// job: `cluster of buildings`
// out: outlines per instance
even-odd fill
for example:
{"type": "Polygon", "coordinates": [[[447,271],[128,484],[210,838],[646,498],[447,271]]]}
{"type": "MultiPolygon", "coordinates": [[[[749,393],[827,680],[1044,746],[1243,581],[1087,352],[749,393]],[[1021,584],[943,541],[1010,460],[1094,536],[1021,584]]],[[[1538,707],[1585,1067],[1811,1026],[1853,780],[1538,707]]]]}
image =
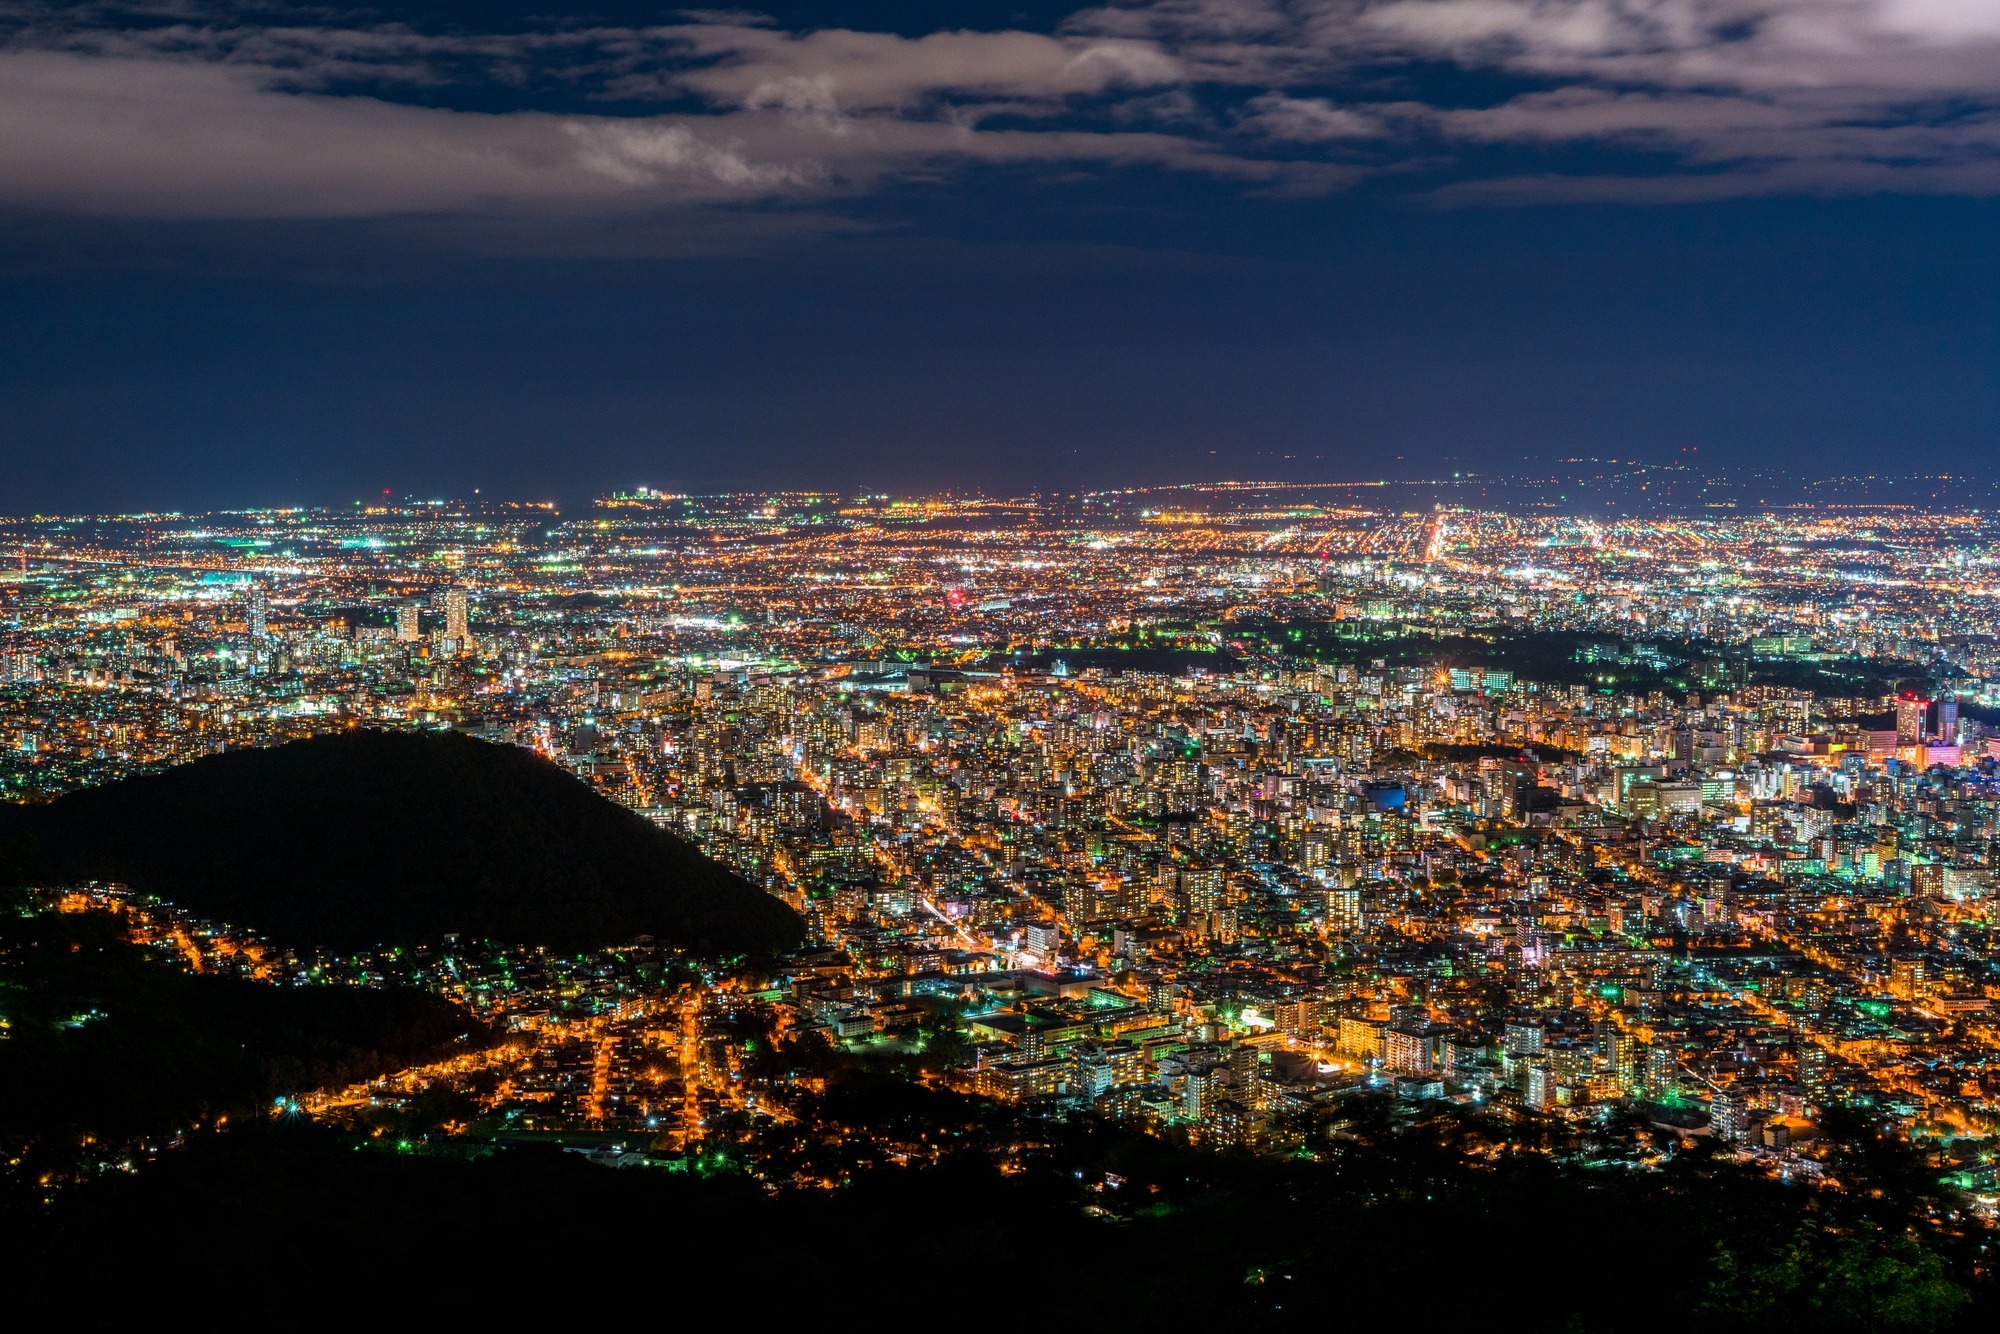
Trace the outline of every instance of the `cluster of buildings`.
{"type": "MultiPolygon", "coordinates": [[[[1209,1143],[1281,1146],[1361,1092],[1644,1128],[1629,1148],[1642,1161],[1701,1135],[1810,1174],[1822,1108],[1859,1102],[1950,1156],[1960,1182],[1990,1200],[2000,1089],[1995,863],[2000,525],[1981,514],[1871,509],[1605,521],[1456,510],[1380,514],[1358,492],[1230,486],[997,500],[780,495],[611,497],[576,517],[539,507],[443,505],[0,523],[0,785],[27,799],[216,751],[351,725],[445,727],[535,750],[791,903],[808,921],[809,949],[756,975],[694,970],[647,942],[573,961],[486,941],[364,960],[255,956],[291,980],[409,979],[450,993],[523,1035],[476,1083],[482,1135],[601,1134],[603,1146],[699,1139],[727,1112],[782,1120],[811,1078],[773,1055],[802,1044],[908,1062],[922,1077],[1032,1108],[1092,1112],[1209,1143]]],[[[460,1069],[321,1096],[327,1107],[391,1104],[460,1069]]]]}

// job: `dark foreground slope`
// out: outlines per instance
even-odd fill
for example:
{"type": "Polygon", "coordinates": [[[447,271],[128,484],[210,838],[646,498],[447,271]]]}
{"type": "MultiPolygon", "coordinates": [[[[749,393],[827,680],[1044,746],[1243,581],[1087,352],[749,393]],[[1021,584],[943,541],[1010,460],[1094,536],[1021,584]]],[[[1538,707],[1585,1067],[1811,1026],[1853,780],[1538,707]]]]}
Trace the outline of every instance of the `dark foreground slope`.
{"type": "Polygon", "coordinates": [[[1658,1175],[1555,1168],[1525,1157],[1472,1166],[1410,1148],[1346,1149],[1341,1164],[1256,1160],[1043,1126],[1044,1154],[1004,1175],[976,1154],[956,1153],[934,1168],[854,1170],[838,1190],[766,1188],[713,1158],[684,1172],[599,1168],[545,1145],[471,1162],[355,1149],[312,1126],[269,1125],[200,1142],[136,1174],[65,1193],[52,1208],[20,1208],[0,1194],[0,1242],[22,1276],[8,1291],[15,1310],[55,1303],[72,1323],[158,1300],[224,1263],[231,1301],[296,1322],[349,1292],[453,1311],[461,1324],[560,1304],[566,1314],[603,1292],[653,1297],[681,1328],[921,1329],[911,1313],[955,1313],[1023,1273],[1063,1308],[1061,1327],[1103,1331],[1531,1330],[1545,1334],[1954,1334],[1994,1328],[1990,1284],[1973,1279],[1975,1246],[1917,1234],[1876,1207],[1823,1199],[1714,1164],[1658,1175]]]}
{"type": "Polygon", "coordinates": [[[0,810],[0,837],[16,879],[112,881],[166,899],[187,911],[255,929],[281,942],[344,948],[435,940],[449,933],[574,950],[618,943],[645,933],[707,955],[783,949],[797,943],[803,928],[791,909],[531,752],[450,734],[355,732],[209,757],[168,771],[69,794],[45,807],[0,810]]]}

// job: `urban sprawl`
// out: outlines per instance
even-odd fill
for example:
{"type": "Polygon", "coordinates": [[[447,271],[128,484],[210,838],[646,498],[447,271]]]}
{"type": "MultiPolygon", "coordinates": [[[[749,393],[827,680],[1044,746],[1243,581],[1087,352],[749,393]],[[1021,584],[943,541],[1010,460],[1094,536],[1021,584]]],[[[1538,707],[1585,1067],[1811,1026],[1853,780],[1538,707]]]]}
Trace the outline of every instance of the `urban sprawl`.
{"type": "MultiPolygon", "coordinates": [[[[350,728],[446,728],[538,752],[798,909],[811,943],[791,958],[696,966],[649,940],[574,958],[499,940],[343,956],[280,947],[110,885],[66,891],[68,908],[116,911],[181,966],[307,986],[410,980],[462,1001],[506,1030],[502,1046],[353,1088],[301,1089],[278,1107],[395,1131],[398,1109],[447,1091],[465,1112],[424,1135],[474,1144],[550,1137],[606,1163],[670,1163],[706,1145],[797,1183],[811,1166],[760,1146],[840,1127],[799,1124],[816,1059],[864,1058],[1046,1118],[1102,1117],[1201,1144],[1296,1152],[1311,1115],[1372,1091],[1405,1106],[1480,1104],[1496,1115],[1619,1129],[1594,1151],[1643,1168],[1703,1141],[1797,1179],[1823,1171],[1817,1123],[1829,1105],[1862,1105],[1916,1143],[1991,1217],[2000,1087],[1995,861],[2000,825],[2000,517],[1877,505],[1605,521],[1436,507],[1406,514],[1371,508],[1368,489],[1220,485],[993,500],[806,494],[608,496],[579,514],[536,505],[394,502],[337,509],[0,521],[0,791],[27,801],[224,751],[350,728]]],[[[906,1162],[941,1146],[877,1132],[873,1149],[906,1162]]],[[[107,1163],[162,1147],[109,1145],[107,1163]]]]}

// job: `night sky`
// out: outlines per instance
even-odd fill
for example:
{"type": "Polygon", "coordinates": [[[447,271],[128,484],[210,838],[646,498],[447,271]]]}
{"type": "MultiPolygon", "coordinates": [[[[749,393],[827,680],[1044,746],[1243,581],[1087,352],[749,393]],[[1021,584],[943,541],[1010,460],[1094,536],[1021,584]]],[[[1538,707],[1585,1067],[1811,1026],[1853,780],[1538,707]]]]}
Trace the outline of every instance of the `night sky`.
{"type": "Polygon", "coordinates": [[[1160,0],[1092,8],[972,2],[764,5],[756,13],[613,3],[565,12],[507,1],[411,7],[0,4],[0,513],[344,502],[381,493],[580,500],[629,486],[1021,490],[1217,478],[1351,479],[1546,468],[1572,456],[1767,464],[1812,478],[1838,472],[2000,474],[2000,5],[1987,0],[1160,0]]]}

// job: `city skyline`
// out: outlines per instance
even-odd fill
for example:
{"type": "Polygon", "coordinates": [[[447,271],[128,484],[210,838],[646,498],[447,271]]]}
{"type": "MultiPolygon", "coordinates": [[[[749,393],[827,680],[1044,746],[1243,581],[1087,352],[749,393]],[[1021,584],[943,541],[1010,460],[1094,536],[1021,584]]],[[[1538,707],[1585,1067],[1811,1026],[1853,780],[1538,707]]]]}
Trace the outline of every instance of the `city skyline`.
{"type": "Polygon", "coordinates": [[[130,514],[98,511],[0,513],[0,524],[218,519],[315,513],[352,517],[407,510],[444,516],[539,513],[556,522],[604,507],[652,502],[757,505],[773,498],[813,497],[828,505],[879,509],[895,505],[1018,505],[1077,522],[1139,514],[1149,503],[1164,511],[1196,506],[1197,511],[1218,515],[1263,504],[1320,509],[1345,506],[1375,515],[1433,513],[1610,520],[1769,518],[1910,513],[1980,515],[2000,504],[2000,480],[1976,473],[1805,473],[1767,467],[1712,467],[1685,448],[1677,459],[1659,464],[1631,458],[1563,458],[1519,471],[1463,469],[1419,475],[1317,480],[1293,478],[1216,478],[1105,486],[1028,486],[1015,490],[962,484],[943,487],[665,487],[642,484],[556,498],[483,494],[394,495],[390,490],[346,500],[152,509],[130,514]]]}

